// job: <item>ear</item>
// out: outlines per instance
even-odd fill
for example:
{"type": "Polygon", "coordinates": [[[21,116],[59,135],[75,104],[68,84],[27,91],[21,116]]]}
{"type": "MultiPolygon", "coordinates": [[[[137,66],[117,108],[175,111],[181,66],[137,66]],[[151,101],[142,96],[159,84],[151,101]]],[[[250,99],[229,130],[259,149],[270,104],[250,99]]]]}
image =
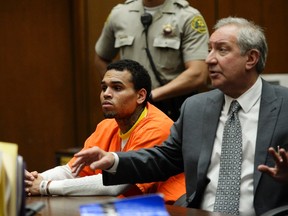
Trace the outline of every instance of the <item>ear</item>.
{"type": "Polygon", "coordinates": [[[138,104],[142,104],[145,100],[147,95],[147,91],[143,88],[139,90],[137,94],[137,102],[138,104]]]}
{"type": "Polygon", "coordinates": [[[254,66],[258,63],[260,55],[259,51],[255,49],[253,49],[247,52],[247,56],[246,69],[249,70],[254,67],[256,67],[254,66]]]}

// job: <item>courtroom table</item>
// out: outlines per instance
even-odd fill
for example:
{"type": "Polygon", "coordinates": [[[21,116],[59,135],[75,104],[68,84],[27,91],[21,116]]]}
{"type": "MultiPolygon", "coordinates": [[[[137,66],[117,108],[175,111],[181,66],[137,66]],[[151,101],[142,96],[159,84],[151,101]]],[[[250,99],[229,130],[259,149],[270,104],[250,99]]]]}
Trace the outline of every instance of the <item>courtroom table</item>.
{"type": "MultiPolygon", "coordinates": [[[[80,216],[79,206],[85,204],[93,203],[106,200],[111,199],[111,197],[105,196],[32,196],[26,198],[26,204],[34,203],[40,201],[44,203],[45,207],[38,212],[35,216],[80,216]]],[[[170,205],[166,205],[167,210],[171,216],[224,216],[226,214],[209,212],[197,209],[186,208],[175,206],[170,205]]]]}

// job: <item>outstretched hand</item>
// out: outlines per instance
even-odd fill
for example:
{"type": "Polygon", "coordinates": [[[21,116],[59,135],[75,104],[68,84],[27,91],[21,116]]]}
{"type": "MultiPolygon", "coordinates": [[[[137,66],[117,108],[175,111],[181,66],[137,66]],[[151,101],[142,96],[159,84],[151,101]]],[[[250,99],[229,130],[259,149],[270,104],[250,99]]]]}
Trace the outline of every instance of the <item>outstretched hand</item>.
{"type": "Polygon", "coordinates": [[[269,154],[272,156],[275,162],[275,166],[274,167],[270,167],[266,165],[260,165],[258,166],[258,170],[269,175],[277,181],[279,182],[288,184],[288,152],[284,151],[286,150],[282,148],[278,150],[278,152],[273,148],[272,147],[268,149],[269,154]]]}
{"type": "Polygon", "coordinates": [[[96,169],[100,169],[104,170],[108,169],[114,165],[115,159],[113,154],[109,152],[107,152],[103,150],[98,147],[91,147],[93,148],[86,149],[79,152],[74,155],[77,159],[75,161],[72,165],[72,172],[77,175],[78,175],[83,168],[90,165],[90,168],[94,170],[96,169]]]}

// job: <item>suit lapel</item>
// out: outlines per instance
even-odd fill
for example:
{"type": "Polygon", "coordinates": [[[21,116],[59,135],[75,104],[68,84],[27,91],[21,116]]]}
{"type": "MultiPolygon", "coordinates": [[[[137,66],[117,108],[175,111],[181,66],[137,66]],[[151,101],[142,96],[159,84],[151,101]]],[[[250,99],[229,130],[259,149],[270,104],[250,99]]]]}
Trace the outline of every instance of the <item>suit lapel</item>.
{"type": "Polygon", "coordinates": [[[217,90],[216,94],[211,95],[211,97],[208,97],[206,102],[203,121],[207,123],[203,127],[203,132],[204,136],[203,141],[201,148],[201,152],[199,157],[198,170],[198,175],[199,179],[203,179],[206,178],[207,171],[210,163],[210,160],[213,148],[215,137],[216,132],[220,114],[221,116],[221,112],[224,100],[224,94],[217,90]]]}
{"type": "Polygon", "coordinates": [[[256,145],[255,153],[254,172],[254,194],[257,187],[262,173],[257,170],[258,165],[265,164],[267,157],[267,150],[271,145],[271,141],[278,117],[282,100],[281,98],[277,98],[273,87],[266,82],[262,81],[263,84],[262,88],[262,92],[260,105],[258,125],[256,145]]]}
{"type": "Polygon", "coordinates": [[[218,90],[214,90],[216,91],[211,91],[209,97],[207,97],[206,101],[203,107],[203,119],[198,120],[205,122],[200,130],[202,130],[200,134],[203,134],[203,138],[201,143],[199,143],[199,147],[201,147],[201,149],[198,161],[197,174],[197,180],[196,178],[197,184],[194,193],[190,195],[188,200],[189,204],[188,206],[191,207],[199,208],[203,192],[209,182],[207,178],[207,172],[210,162],[210,160],[213,148],[214,141],[219,119],[219,115],[220,115],[223,103],[224,97],[223,93],[218,90]]]}

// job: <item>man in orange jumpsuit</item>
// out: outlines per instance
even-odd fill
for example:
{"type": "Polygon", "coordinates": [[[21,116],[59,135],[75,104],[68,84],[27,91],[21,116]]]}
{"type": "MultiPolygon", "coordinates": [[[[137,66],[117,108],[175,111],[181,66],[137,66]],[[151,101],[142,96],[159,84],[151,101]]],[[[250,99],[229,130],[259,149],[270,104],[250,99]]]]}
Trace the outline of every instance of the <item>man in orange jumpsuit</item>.
{"type": "MultiPolygon", "coordinates": [[[[164,113],[154,106],[147,102],[151,89],[151,80],[146,70],[137,62],[130,60],[122,60],[108,65],[107,70],[101,83],[101,90],[100,98],[105,119],[98,124],[95,131],[85,142],[83,149],[90,148],[96,146],[107,151],[126,151],[152,147],[155,143],[160,144],[167,138],[170,132],[170,128],[173,123],[164,113]]],[[[102,182],[102,175],[100,170],[93,171],[87,166],[75,177],[71,171],[71,166],[75,160],[75,156],[68,164],[51,169],[39,174],[37,171],[31,172],[26,171],[26,191],[28,195],[95,195],[128,196],[149,193],[163,193],[166,203],[172,203],[185,192],[184,173],[171,177],[167,181],[133,185],[128,185],[104,186],[102,182]]]]}

